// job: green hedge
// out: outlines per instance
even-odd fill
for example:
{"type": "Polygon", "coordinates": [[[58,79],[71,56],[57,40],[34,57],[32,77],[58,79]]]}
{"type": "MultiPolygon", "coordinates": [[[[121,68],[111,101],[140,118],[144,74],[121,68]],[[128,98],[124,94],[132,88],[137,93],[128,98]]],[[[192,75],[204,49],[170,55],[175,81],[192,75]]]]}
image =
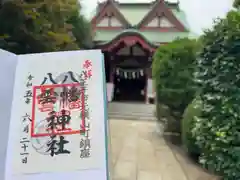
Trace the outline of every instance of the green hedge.
{"type": "Polygon", "coordinates": [[[201,152],[200,151],[199,147],[196,143],[196,138],[192,132],[192,131],[195,127],[195,123],[194,119],[199,116],[201,115],[202,105],[201,107],[201,102],[199,98],[197,98],[189,105],[188,106],[184,112],[182,122],[182,142],[184,146],[189,153],[193,155],[199,156],[201,152]]]}
{"type": "Polygon", "coordinates": [[[201,149],[202,153],[199,161],[207,168],[216,172],[224,178],[224,180],[240,180],[240,60],[240,11],[230,11],[226,18],[218,20],[212,30],[207,31],[203,37],[203,48],[199,56],[198,66],[196,75],[201,89],[200,97],[201,97],[203,105],[203,109],[201,117],[197,118],[195,131],[197,142],[201,149]]]}
{"type": "Polygon", "coordinates": [[[160,46],[154,55],[154,58],[152,66],[153,76],[155,83],[157,95],[157,99],[159,103],[167,105],[172,111],[177,111],[182,113],[186,107],[193,99],[195,95],[195,83],[193,80],[193,72],[195,71],[196,63],[196,52],[198,45],[197,41],[184,38],[186,39],[178,39],[164,46],[160,46]]]}
{"type": "Polygon", "coordinates": [[[179,126],[180,128],[180,121],[175,118],[172,114],[169,108],[165,105],[158,103],[156,105],[156,112],[157,120],[163,124],[164,124],[164,131],[167,132],[176,133],[180,133],[179,126]]]}
{"type": "MultiPolygon", "coordinates": [[[[155,83],[156,92],[157,96],[157,104],[161,104],[159,111],[159,107],[156,108],[159,113],[160,109],[164,114],[169,114],[167,119],[166,128],[166,132],[181,133],[181,121],[184,110],[187,106],[194,98],[196,90],[194,79],[194,73],[196,66],[196,52],[199,46],[197,41],[185,38],[183,39],[178,39],[166,45],[160,46],[154,55],[154,60],[152,66],[152,72],[155,83]]],[[[158,117],[162,115],[160,114],[158,113],[158,117]]]]}

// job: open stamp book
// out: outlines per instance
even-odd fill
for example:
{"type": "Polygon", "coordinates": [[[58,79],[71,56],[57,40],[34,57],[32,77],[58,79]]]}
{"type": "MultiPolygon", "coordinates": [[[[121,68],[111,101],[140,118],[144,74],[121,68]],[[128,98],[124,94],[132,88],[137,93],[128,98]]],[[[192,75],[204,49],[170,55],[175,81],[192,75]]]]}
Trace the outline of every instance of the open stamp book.
{"type": "Polygon", "coordinates": [[[72,180],[89,179],[108,180],[108,160],[107,131],[106,106],[107,102],[106,95],[106,87],[103,55],[100,50],[91,50],[89,51],[72,51],[48,53],[22,55],[18,56],[14,55],[10,58],[15,58],[15,73],[12,93],[11,106],[7,109],[10,113],[10,120],[7,152],[7,156],[5,166],[5,180],[14,180],[57,179],[62,180],[67,178],[72,180]]]}

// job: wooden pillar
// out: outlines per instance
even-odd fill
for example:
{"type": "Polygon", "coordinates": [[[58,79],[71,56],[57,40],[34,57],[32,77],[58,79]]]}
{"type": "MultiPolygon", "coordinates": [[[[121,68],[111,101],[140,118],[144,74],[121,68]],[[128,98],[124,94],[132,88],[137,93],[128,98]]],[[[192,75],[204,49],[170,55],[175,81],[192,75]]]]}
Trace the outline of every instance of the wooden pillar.
{"type": "MultiPolygon", "coordinates": [[[[150,81],[148,80],[152,80],[152,72],[151,67],[147,66],[146,71],[146,97],[145,101],[146,99],[146,104],[150,104],[149,103],[150,98],[154,98],[153,95],[154,96],[153,92],[148,92],[148,89],[152,89],[153,90],[153,84],[151,83],[149,84],[150,81]],[[152,87],[148,87],[148,86],[152,86],[152,87]],[[152,96],[148,96],[149,95],[150,95],[152,96]]],[[[149,64],[150,66],[152,65],[150,64],[149,64]]]]}
{"type": "Polygon", "coordinates": [[[115,71],[114,62],[113,57],[114,59],[113,55],[110,54],[109,57],[109,62],[110,66],[109,64],[110,68],[110,83],[114,83],[114,75],[115,71]]]}
{"type": "Polygon", "coordinates": [[[108,95],[112,97],[108,100],[109,102],[113,101],[114,97],[114,64],[113,64],[114,62],[110,53],[108,53],[107,57],[109,69],[109,83],[108,85],[109,91],[108,95]]]}
{"type": "Polygon", "coordinates": [[[152,80],[152,71],[151,67],[152,63],[152,55],[154,54],[150,53],[149,52],[147,59],[148,57],[148,64],[146,70],[147,71],[146,74],[147,74],[146,77],[146,104],[150,104],[149,103],[150,98],[154,98],[155,97],[151,97],[154,96],[153,92],[149,92],[150,93],[152,93],[152,96],[148,97],[148,87],[150,84],[152,87],[150,89],[154,90],[153,89],[153,84],[151,84],[153,83],[149,84],[149,80],[152,80]]]}
{"type": "Polygon", "coordinates": [[[146,81],[145,90],[144,89],[145,93],[145,103],[148,104],[148,96],[147,92],[148,86],[148,76],[149,78],[148,72],[148,68],[145,68],[145,72],[144,70],[146,76],[145,81],[146,81]]]}
{"type": "Polygon", "coordinates": [[[110,83],[114,83],[114,73],[115,69],[113,65],[111,65],[110,68],[110,83]]]}
{"type": "Polygon", "coordinates": [[[133,50],[133,46],[130,46],[130,52],[129,52],[131,57],[135,56],[134,55],[133,52],[134,54],[133,50]]]}

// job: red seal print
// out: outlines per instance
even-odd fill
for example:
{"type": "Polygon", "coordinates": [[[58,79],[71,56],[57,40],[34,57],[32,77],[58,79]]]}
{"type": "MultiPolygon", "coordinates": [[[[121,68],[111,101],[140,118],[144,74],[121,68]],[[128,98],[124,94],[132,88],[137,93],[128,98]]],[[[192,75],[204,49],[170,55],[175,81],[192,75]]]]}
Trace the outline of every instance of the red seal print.
{"type": "MultiPolygon", "coordinates": [[[[79,134],[85,132],[85,118],[84,114],[85,110],[85,100],[84,87],[81,87],[79,83],[74,83],[70,84],[57,84],[49,85],[33,86],[33,97],[32,110],[31,133],[31,137],[40,137],[56,135],[64,135],[79,134]],[[41,131],[36,129],[39,122],[43,123],[41,131]]],[[[86,66],[92,65],[88,63],[87,62],[86,66]]]]}

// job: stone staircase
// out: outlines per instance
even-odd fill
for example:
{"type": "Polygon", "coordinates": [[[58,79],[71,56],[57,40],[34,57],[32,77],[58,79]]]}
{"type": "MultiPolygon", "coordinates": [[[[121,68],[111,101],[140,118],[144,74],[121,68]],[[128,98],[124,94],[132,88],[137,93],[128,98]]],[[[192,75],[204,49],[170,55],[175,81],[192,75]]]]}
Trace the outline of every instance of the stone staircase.
{"type": "Polygon", "coordinates": [[[122,103],[112,102],[108,104],[108,113],[109,119],[115,119],[134,120],[142,120],[153,121],[155,120],[154,113],[155,109],[155,105],[151,104],[131,103],[122,103]]]}

